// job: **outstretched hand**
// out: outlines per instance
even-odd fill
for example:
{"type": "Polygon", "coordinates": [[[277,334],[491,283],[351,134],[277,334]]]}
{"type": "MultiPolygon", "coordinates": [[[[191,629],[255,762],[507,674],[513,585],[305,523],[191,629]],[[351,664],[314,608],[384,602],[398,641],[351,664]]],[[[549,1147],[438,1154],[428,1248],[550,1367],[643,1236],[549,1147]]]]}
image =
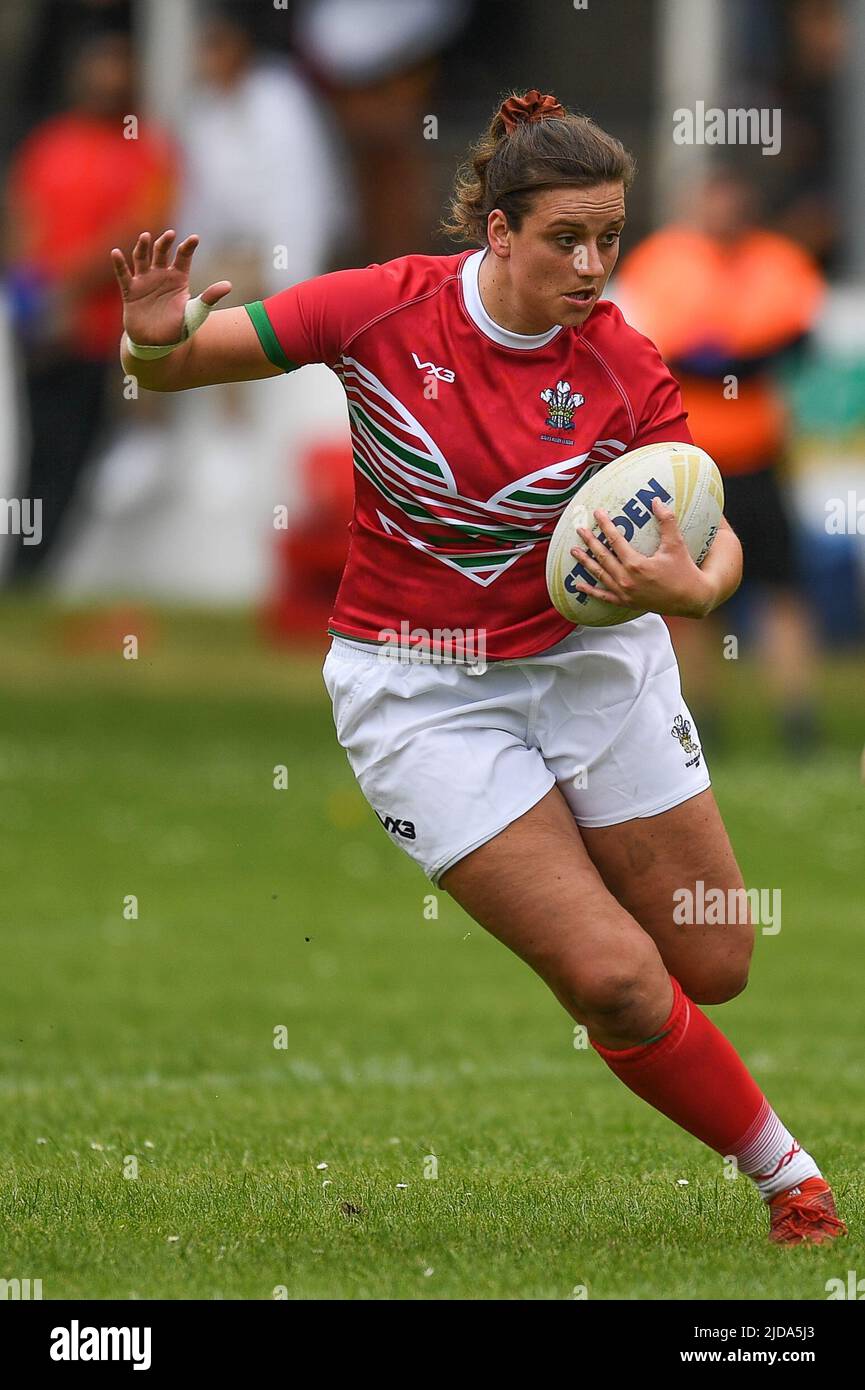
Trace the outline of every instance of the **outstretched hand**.
{"type": "MultiPolygon", "coordinates": [[[[189,298],[189,273],[193,255],[199,243],[198,235],[191,234],[177,247],[173,262],[170,261],[171,245],[176,235],[174,230],[165,230],[153,243],[150,232],[141,232],[133,250],[131,269],[122,250],[116,247],[111,250],[111,260],[124,302],[124,330],[134,343],[158,346],[173,344],[180,340],[183,330],[185,306],[189,298]]],[[[224,280],[209,285],[200,296],[207,305],[213,305],[231,291],[231,282],[224,280]]]]}

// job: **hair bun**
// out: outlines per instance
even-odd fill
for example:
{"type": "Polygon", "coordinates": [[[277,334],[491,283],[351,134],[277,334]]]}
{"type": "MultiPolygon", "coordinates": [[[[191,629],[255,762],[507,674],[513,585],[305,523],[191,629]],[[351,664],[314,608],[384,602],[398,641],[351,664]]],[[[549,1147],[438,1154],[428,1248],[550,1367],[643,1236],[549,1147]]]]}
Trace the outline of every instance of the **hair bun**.
{"type": "Polygon", "coordinates": [[[523,97],[511,95],[501,106],[500,113],[507,135],[511,134],[518,124],[534,122],[552,118],[565,118],[566,112],[553,94],[541,94],[538,89],[531,89],[523,97]]]}

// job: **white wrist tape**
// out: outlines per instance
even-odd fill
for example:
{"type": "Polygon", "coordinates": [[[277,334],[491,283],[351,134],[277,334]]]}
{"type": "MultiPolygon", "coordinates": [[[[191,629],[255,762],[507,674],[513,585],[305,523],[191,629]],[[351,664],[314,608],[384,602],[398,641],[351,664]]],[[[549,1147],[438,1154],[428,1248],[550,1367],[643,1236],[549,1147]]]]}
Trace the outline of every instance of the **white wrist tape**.
{"type": "Polygon", "coordinates": [[[184,312],[184,322],[181,338],[173,344],[156,346],[136,344],[126,333],[126,341],[128,350],[131,355],[143,359],[153,359],[168,355],[196,332],[206,319],[214,306],[206,305],[200,295],[187,301],[184,312]]]}

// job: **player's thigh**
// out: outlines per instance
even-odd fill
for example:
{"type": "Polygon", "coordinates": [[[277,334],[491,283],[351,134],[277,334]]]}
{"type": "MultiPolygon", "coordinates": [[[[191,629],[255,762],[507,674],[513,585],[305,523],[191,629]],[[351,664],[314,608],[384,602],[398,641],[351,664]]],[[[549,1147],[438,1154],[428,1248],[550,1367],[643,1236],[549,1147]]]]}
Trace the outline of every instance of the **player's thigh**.
{"type": "Polygon", "coordinates": [[[667,968],[695,1002],[719,1003],[739,993],[745,987],[755,934],[744,898],[742,877],[711,789],[706,789],[678,806],[657,815],[605,827],[579,829],[587,852],[608,889],[653,939],[667,968]],[[720,889],[724,895],[721,910],[701,911],[701,904],[722,901],[711,891],[720,889]],[[680,920],[702,916],[710,921],[680,920]]]}
{"type": "Polygon", "coordinates": [[[586,1021],[620,1009],[635,1020],[669,1011],[671,988],[657,948],[635,920],[608,891],[588,855],[570,811],[557,787],[553,787],[537,804],[486,843],[465,856],[443,874],[439,885],[458,901],[465,911],[535,969],[575,1018],[586,1021]]]}

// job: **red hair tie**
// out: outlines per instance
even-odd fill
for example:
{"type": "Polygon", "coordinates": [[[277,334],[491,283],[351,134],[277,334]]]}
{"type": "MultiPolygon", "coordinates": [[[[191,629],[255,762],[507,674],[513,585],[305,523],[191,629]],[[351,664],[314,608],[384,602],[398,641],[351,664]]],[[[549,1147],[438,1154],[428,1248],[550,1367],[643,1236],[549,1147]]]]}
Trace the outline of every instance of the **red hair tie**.
{"type": "Polygon", "coordinates": [[[531,89],[522,97],[511,96],[501,105],[500,114],[508,136],[522,122],[534,122],[552,118],[565,118],[566,111],[552,94],[541,94],[538,89],[531,89]]]}

